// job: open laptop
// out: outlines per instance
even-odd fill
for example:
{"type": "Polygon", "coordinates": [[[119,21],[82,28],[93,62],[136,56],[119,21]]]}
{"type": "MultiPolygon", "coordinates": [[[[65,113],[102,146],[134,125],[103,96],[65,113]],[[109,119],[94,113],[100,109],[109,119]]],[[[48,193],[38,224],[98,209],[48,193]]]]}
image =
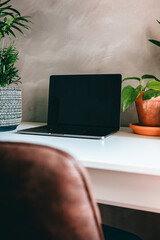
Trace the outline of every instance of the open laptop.
{"type": "Polygon", "coordinates": [[[23,130],[18,131],[19,133],[30,134],[46,135],[55,136],[77,137],[97,139],[103,138],[109,134],[113,132],[118,131],[120,126],[120,114],[121,92],[121,78],[122,78],[120,74],[88,74],[86,75],[52,75],[50,78],[49,95],[48,114],[48,118],[47,125],[23,130]]]}

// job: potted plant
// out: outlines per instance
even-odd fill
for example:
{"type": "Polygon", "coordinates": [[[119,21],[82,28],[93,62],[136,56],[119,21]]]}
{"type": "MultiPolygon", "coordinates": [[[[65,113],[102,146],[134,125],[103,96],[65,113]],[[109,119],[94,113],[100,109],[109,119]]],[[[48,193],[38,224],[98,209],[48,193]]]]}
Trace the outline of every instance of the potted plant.
{"type": "Polygon", "coordinates": [[[18,59],[18,52],[15,47],[15,39],[17,39],[17,33],[25,34],[21,29],[31,29],[27,24],[32,22],[27,18],[31,18],[28,16],[22,16],[21,13],[10,5],[11,0],[8,0],[3,2],[0,0],[0,131],[8,130],[12,130],[16,128],[20,124],[22,116],[22,109],[21,105],[22,105],[21,89],[17,87],[9,86],[12,84],[16,84],[21,83],[19,75],[19,71],[15,65],[18,59]]]}
{"type": "Polygon", "coordinates": [[[160,80],[154,76],[152,75],[143,75],[141,78],[137,77],[131,77],[125,78],[122,80],[123,82],[127,80],[135,80],[139,83],[137,87],[135,88],[130,85],[125,86],[122,91],[122,101],[123,111],[125,111],[129,106],[135,102],[136,104],[137,112],[139,120],[139,124],[141,125],[150,126],[159,126],[160,128],[160,80]],[[144,79],[145,80],[148,79],[147,83],[144,83],[144,79]]]}

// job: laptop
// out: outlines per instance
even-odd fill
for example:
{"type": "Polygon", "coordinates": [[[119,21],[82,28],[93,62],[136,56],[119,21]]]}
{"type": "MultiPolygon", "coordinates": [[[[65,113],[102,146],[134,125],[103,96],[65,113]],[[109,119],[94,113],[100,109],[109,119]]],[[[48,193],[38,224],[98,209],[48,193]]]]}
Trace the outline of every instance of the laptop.
{"type": "Polygon", "coordinates": [[[122,77],[121,74],[88,74],[84,75],[54,75],[50,76],[48,111],[48,116],[47,125],[18,131],[18,133],[28,134],[45,135],[52,136],[75,137],[97,139],[101,139],[114,132],[119,130],[120,126],[120,117],[121,95],[121,81],[122,77]]]}

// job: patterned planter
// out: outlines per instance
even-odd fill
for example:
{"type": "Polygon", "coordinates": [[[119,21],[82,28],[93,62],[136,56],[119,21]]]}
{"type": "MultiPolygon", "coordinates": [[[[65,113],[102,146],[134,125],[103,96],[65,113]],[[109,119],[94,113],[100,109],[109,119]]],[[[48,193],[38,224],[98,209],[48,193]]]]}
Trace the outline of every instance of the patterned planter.
{"type": "Polygon", "coordinates": [[[22,92],[20,88],[16,87],[0,87],[0,131],[6,131],[16,129],[16,127],[20,124],[22,117],[22,92]]]}

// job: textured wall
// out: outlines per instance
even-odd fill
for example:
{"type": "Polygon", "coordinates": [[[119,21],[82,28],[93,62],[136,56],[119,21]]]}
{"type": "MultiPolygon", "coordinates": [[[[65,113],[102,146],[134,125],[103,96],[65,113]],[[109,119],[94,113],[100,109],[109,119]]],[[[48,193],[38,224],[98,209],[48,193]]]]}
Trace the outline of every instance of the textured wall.
{"type": "MultiPolygon", "coordinates": [[[[23,120],[30,121],[46,121],[47,115],[48,90],[49,78],[50,74],[89,73],[121,73],[123,77],[132,76],[140,76],[147,73],[150,74],[160,75],[160,71],[159,67],[160,61],[160,49],[147,41],[148,38],[160,38],[160,27],[155,20],[159,18],[160,0],[80,0],[12,0],[13,5],[25,15],[30,15],[34,23],[30,32],[26,32],[26,37],[20,36],[16,46],[20,51],[20,59],[18,63],[22,77],[23,101],[23,120]]],[[[134,106],[127,111],[121,114],[121,121],[122,125],[126,125],[137,120],[134,106]]]]}

